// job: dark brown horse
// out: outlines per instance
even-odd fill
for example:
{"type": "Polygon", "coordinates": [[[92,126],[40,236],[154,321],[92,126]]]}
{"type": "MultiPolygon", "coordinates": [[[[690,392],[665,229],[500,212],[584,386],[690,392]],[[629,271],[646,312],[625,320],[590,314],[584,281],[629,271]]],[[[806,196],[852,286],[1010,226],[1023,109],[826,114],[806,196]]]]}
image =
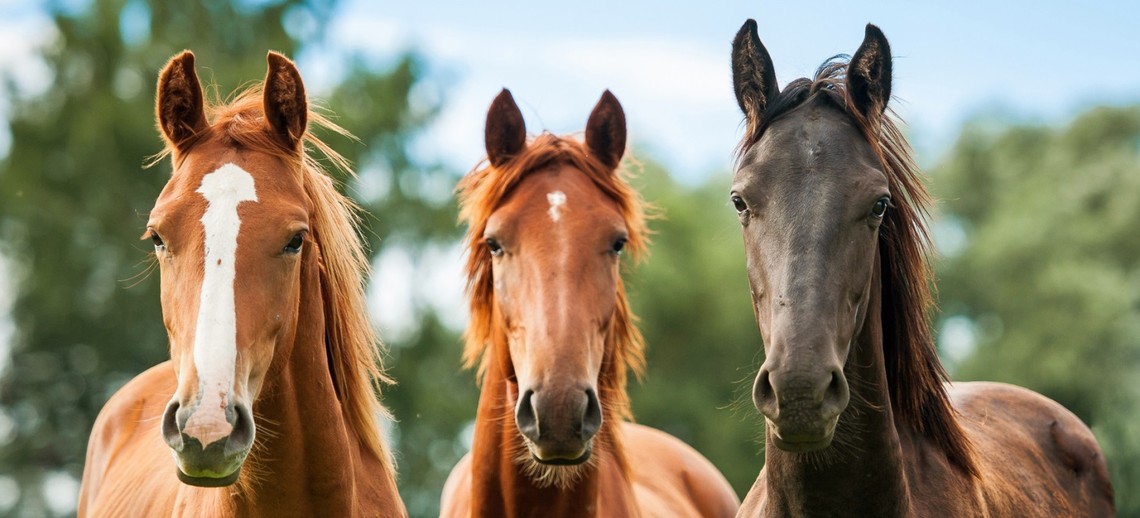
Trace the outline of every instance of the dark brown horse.
{"type": "Polygon", "coordinates": [[[468,366],[479,365],[482,385],[472,450],[453,470],[442,495],[442,514],[449,517],[670,516],[732,516],[739,502],[724,477],[695,450],[663,432],[628,422],[630,412],[626,388],[627,370],[641,367],[643,343],[626,299],[620,272],[620,253],[638,254],[645,248],[646,234],[641,199],[619,174],[618,165],[625,150],[626,129],[623,111],[615,96],[606,91],[588,119],[584,141],[543,134],[528,143],[522,116],[509,91],[503,90],[488,112],[485,138],[489,163],[466,177],[460,184],[461,214],[470,227],[467,234],[470,317],[465,355],[468,366]]]}
{"type": "Polygon", "coordinates": [[[1032,391],[996,383],[948,383],[930,336],[931,275],[925,259],[930,248],[923,221],[929,201],[907,144],[886,109],[891,93],[891,56],[887,40],[875,26],[867,25],[865,40],[848,63],[828,61],[812,79],[800,78],[779,91],[771,59],[757,36],[755,21],[747,21],[734,40],[732,59],[735,94],[748,122],[730,195],[742,225],[754,311],[763,337],[766,358],[754,383],[753,400],[766,419],[766,464],[740,510],[745,516],[1113,516],[1113,493],[1103,456],[1088,427],[1062,406],[1032,391]]]}
{"type": "Polygon", "coordinates": [[[99,414],[90,437],[78,507],[79,517],[178,516],[243,517],[318,516],[389,517],[406,515],[397,491],[393,462],[376,416],[383,412],[373,386],[380,376],[378,341],[366,315],[363,282],[369,266],[357,233],[355,205],[340,193],[306,147],[317,147],[336,166],[348,164],[307,131],[310,125],[343,132],[309,107],[300,73],[289,59],[271,51],[266,79],[225,105],[206,104],[190,51],[174,57],[158,77],[157,118],[174,171],[151,211],[144,238],[153,242],[161,277],[161,303],[172,359],[141,373],[113,395],[99,414]]]}

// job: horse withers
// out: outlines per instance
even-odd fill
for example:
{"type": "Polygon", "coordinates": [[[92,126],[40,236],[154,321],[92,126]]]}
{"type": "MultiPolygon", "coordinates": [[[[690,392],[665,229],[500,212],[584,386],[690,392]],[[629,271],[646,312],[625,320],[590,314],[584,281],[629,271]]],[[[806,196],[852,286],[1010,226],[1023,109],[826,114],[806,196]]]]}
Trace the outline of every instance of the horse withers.
{"type": "Polygon", "coordinates": [[[117,392],[99,413],[89,443],[78,509],[79,516],[397,516],[406,514],[396,490],[392,460],[378,424],[379,345],[366,313],[363,284],[368,264],[355,229],[355,205],[339,193],[305,146],[318,148],[335,164],[346,167],[346,162],[308,132],[309,123],[343,132],[309,108],[301,76],[293,63],[280,54],[269,52],[267,79],[224,105],[206,105],[191,53],[187,51],[171,59],[159,76],[157,95],[157,121],[175,168],[151,211],[144,239],[152,241],[161,273],[161,303],[172,359],[139,375],[117,392]]]}
{"type": "Polygon", "coordinates": [[[758,38],[756,22],[748,20],[736,36],[732,52],[733,83],[746,123],[730,195],[742,227],[754,311],[763,338],[765,358],[754,383],[753,400],[766,421],[766,463],[741,509],[741,516],[1113,516],[1113,493],[1104,459],[1090,430],[1063,406],[1029,390],[997,383],[948,383],[930,333],[932,275],[926,261],[930,250],[924,219],[930,201],[908,146],[887,108],[891,93],[892,61],[888,42],[879,29],[868,24],[864,41],[849,62],[829,60],[812,79],[800,78],[779,90],[770,56],[758,38]]]}

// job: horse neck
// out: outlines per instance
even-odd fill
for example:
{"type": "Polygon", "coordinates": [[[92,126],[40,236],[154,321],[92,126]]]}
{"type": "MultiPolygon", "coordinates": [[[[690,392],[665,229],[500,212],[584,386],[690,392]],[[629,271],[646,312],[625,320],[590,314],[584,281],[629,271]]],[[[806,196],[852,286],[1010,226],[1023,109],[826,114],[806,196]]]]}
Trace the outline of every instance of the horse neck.
{"type": "Polygon", "coordinates": [[[296,330],[293,337],[278,344],[255,410],[258,441],[244,468],[241,481],[242,494],[238,498],[237,516],[265,516],[308,515],[347,516],[359,514],[354,507],[362,489],[355,474],[372,463],[369,476],[378,479],[387,475],[376,456],[364,452],[356,434],[344,418],[331,374],[326,344],[325,311],[316,259],[309,256],[302,268],[300,298],[296,330]]]}
{"type": "MultiPolygon", "coordinates": [[[[832,444],[823,451],[804,454],[789,453],[772,446],[766,448],[767,508],[774,511],[773,516],[801,516],[832,515],[837,508],[853,516],[912,516],[909,492],[905,476],[903,453],[892,413],[883,352],[881,270],[876,260],[867,312],[863,326],[857,333],[844,369],[850,388],[850,403],[839,419],[832,444]]],[[[772,445],[771,431],[767,431],[767,444],[772,445]]]]}
{"type": "Polygon", "coordinates": [[[637,516],[631,481],[617,460],[621,458],[618,421],[607,415],[594,441],[593,451],[598,461],[587,468],[571,487],[562,490],[555,486],[539,487],[517,462],[517,455],[526,450],[516,424],[508,392],[517,395],[517,387],[505,374],[510,361],[504,345],[496,347],[483,379],[472,449],[472,516],[496,516],[511,517],[540,515],[552,517],[637,516]]]}

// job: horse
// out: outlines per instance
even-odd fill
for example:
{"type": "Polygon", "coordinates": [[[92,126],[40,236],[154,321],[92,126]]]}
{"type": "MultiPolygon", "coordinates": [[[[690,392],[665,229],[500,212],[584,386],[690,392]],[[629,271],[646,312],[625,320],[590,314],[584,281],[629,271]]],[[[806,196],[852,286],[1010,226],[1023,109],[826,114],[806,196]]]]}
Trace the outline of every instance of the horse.
{"type": "Polygon", "coordinates": [[[544,133],[528,142],[523,117],[510,92],[504,89],[489,107],[485,130],[487,160],[459,182],[460,218],[468,224],[466,239],[470,318],[463,357],[468,368],[477,366],[481,389],[471,451],[452,469],[441,498],[442,517],[584,516],[733,516],[740,503],[729,484],[710,462],[682,441],[658,430],[633,423],[626,388],[628,371],[642,372],[644,343],[628,303],[620,274],[621,254],[641,255],[647,244],[647,230],[641,196],[625,181],[619,168],[626,144],[626,119],[619,101],[607,90],[589,116],[584,141],[544,133]]]}
{"type": "Polygon", "coordinates": [[[758,37],[756,21],[748,20],[736,35],[731,53],[734,91],[747,125],[740,145],[730,196],[742,228],[753,308],[763,340],[765,358],[753,385],[752,400],[765,419],[765,464],[743,504],[739,516],[1001,516],[1038,517],[1114,515],[1113,491],[1103,456],[1089,428],[1063,406],[1027,389],[998,383],[951,383],[937,356],[930,330],[933,278],[927,262],[930,244],[925,225],[930,199],[906,141],[887,106],[891,94],[892,62],[888,41],[878,27],[867,25],[863,42],[848,62],[838,56],[824,63],[812,79],[799,78],[779,91],[771,59],[758,37]]]}
{"type": "Polygon", "coordinates": [[[161,277],[161,304],[172,358],[140,374],[113,395],[97,417],[89,442],[78,508],[78,516],[406,516],[396,489],[393,459],[379,425],[378,384],[387,381],[380,369],[379,342],[367,317],[363,285],[369,264],[357,234],[357,206],[337,191],[332,180],[305,148],[311,145],[347,173],[347,162],[306,130],[310,121],[316,126],[347,133],[309,108],[300,72],[287,57],[270,51],[266,79],[222,105],[205,105],[191,51],[172,57],[158,77],[156,117],[166,148],[155,160],[171,156],[174,170],[151,211],[143,239],[152,242],[161,277]]]}

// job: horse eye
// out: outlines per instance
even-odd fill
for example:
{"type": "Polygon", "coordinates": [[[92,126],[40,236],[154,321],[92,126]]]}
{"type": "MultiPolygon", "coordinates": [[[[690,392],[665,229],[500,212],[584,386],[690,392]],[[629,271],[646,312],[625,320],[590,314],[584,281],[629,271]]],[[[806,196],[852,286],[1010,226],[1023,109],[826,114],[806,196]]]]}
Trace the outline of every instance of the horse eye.
{"type": "Polygon", "coordinates": [[[624,238],[619,238],[613,243],[612,250],[613,254],[620,254],[624,248],[628,240],[624,238]]]}
{"type": "Polygon", "coordinates": [[[885,214],[890,203],[890,198],[885,197],[878,200],[872,208],[871,213],[872,217],[877,218],[882,218],[885,214]]]}
{"type": "Polygon", "coordinates": [[[150,237],[155,247],[156,251],[165,249],[165,244],[161,237],[157,233],[152,230],[150,233],[150,237]]]}
{"type": "Polygon", "coordinates": [[[731,200],[734,206],[738,213],[744,212],[747,208],[747,206],[743,199],[738,195],[732,195],[731,200]]]}
{"type": "Polygon", "coordinates": [[[503,255],[504,251],[502,247],[497,241],[492,238],[486,238],[485,242],[489,249],[492,256],[496,256],[497,257],[503,255]]]}
{"type": "Polygon", "coordinates": [[[299,253],[303,244],[304,238],[303,233],[296,233],[291,239],[284,248],[284,253],[299,253]]]}

